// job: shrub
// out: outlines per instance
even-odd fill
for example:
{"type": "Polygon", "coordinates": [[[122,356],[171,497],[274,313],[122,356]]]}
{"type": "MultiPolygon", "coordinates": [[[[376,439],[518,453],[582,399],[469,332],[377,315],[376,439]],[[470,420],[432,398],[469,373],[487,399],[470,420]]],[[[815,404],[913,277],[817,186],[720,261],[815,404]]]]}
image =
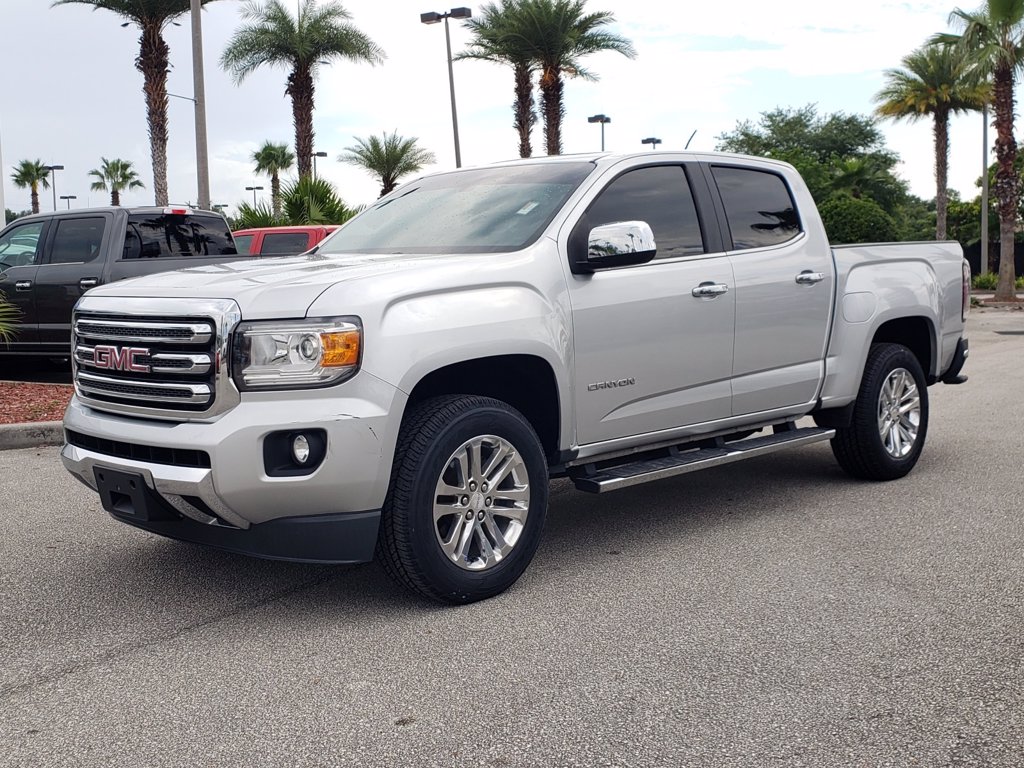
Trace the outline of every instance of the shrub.
{"type": "Polygon", "coordinates": [[[882,208],[872,201],[845,196],[835,196],[818,208],[831,244],[840,244],[893,241],[897,239],[897,228],[893,219],[882,208]]]}
{"type": "Polygon", "coordinates": [[[995,290],[998,282],[998,275],[991,272],[975,275],[972,279],[972,288],[978,290],[995,290]]]}

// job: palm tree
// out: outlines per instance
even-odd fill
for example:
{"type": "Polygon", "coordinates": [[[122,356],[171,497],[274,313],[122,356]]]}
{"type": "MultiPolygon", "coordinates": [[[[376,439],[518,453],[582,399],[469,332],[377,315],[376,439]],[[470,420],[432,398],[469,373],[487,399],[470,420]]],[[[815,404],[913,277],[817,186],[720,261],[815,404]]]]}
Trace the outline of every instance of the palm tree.
{"type": "Polygon", "coordinates": [[[3,293],[0,293],[0,343],[8,343],[14,335],[17,322],[21,315],[20,310],[15,306],[7,301],[3,293]]]}
{"type": "Polygon", "coordinates": [[[280,0],[269,0],[264,6],[252,1],[243,7],[242,18],[252,23],[235,31],[221,58],[221,66],[231,73],[237,85],[263,65],[281,66],[289,70],[285,92],[291,99],[296,138],[295,142],[299,177],[310,176],[314,142],[313,117],[316,73],[321,65],[340,58],[374,64],[383,61],[383,51],[368,37],[347,22],[351,15],[338,3],[330,0],[322,7],[317,7],[317,0],[301,0],[297,18],[293,18],[280,0]]]}
{"type": "Polygon", "coordinates": [[[500,4],[489,3],[483,6],[478,16],[464,23],[473,35],[465,51],[456,56],[455,60],[474,59],[511,65],[514,71],[515,97],[513,104],[514,120],[513,126],[519,135],[519,146],[520,158],[532,157],[531,131],[537,120],[535,111],[532,79],[536,66],[531,50],[525,43],[528,17],[522,12],[520,0],[500,0],[500,4]]]}
{"type": "MultiPolygon", "coordinates": [[[[138,26],[141,31],[139,40],[140,50],[135,65],[143,75],[154,182],[155,201],[157,205],[166,205],[168,201],[167,178],[167,147],[168,137],[167,120],[168,100],[166,84],[169,67],[169,48],[163,37],[163,30],[174,20],[190,11],[190,0],[54,0],[53,5],[81,4],[110,11],[138,26]]],[[[204,5],[213,0],[199,0],[204,5]]]]}
{"type": "Polygon", "coordinates": [[[954,46],[957,53],[965,57],[969,64],[976,66],[980,76],[991,77],[996,136],[995,148],[998,167],[994,192],[997,200],[1000,224],[1000,265],[995,301],[1015,301],[1014,235],[1020,186],[1020,178],[1013,168],[1017,150],[1014,134],[1014,91],[1016,75],[1024,64],[1024,0],[986,0],[977,11],[969,12],[957,8],[950,16],[950,24],[961,29],[961,34],[938,34],[932,42],[954,46]]]}
{"type": "Polygon", "coordinates": [[[875,97],[878,115],[898,121],[903,119],[915,121],[930,115],[933,120],[936,190],[936,240],[946,240],[948,192],[949,119],[951,115],[981,109],[989,97],[990,88],[987,82],[979,80],[969,68],[965,59],[948,46],[930,43],[912,52],[902,60],[902,68],[885,71],[886,84],[875,97]]]}
{"type": "Polygon", "coordinates": [[[252,159],[255,163],[255,172],[269,174],[271,178],[271,195],[273,212],[276,217],[281,217],[281,205],[280,172],[290,169],[295,161],[295,157],[286,144],[274,144],[267,140],[260,149],[253,153],[252,159]]]}
{"type": "Polygon", "coordinates": [[[31,188],[31,209],[33,214],[38,214],[40,211],[38,191],[40,186],[45,189],[49,189],[49,168],[40,160],[23,160],[13,169],[12,180],[17,188],[31,188]]]}
{"type": "Polygon", "coordinates": [[[611,12],[585,13],[585,0],[518,0],[519,12],[525,15],[524,42],[539,69],[546,148],[549,155],[561,154],[561,121],[564,116],[563,75],[596,81],[597,76],[581,67],[581,58],[602,51],[615,51],[633,59],[637,55],[629,40],[602,29],[615,21],[611,12]]]}
{"type": "Polygon", "coordinates": [[[389,135],[385,132],[382,139],[372,135],[367,141],[355,136],[357,145],[345,148],[345,154],[340,155],[338,160],[364,169],[381,180],[381,197],[391,192],[401,177],[418,171],[424,166],[435,162],[435,157],[433,153],[417,146],[418,139],[414,137],[408,138],[399,136],[396,131],[389,135]]]}
{"type": "Polygon", "coordinates": [[[90,170],[88,175],[97,178],[91,185],[92,191],[111,191],[111,206],[120,206],[120,191],[144,188],[144,184],[138,179],[138,175],[132,166],[132,162],[119,159],[108,160],[101,157],[101,168],[90,170]]]}

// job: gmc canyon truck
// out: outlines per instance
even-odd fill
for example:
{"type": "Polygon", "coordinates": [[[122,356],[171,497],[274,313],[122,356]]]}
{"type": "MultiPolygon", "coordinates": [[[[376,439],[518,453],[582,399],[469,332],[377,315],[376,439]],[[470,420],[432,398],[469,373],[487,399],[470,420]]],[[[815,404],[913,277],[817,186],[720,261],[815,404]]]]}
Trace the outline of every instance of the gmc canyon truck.
{"type": "Polygon", "coordinates": [[[732,155],[660,152],[532,159],[429,176],[397,188],[304,256],[197,268],[100,287],[78,301],[73,326],[75,396],[66,411],[63,462],[117,520],[164,536],[264,557],[322,563],[355,563],[377,557],[398,582],[432,599],[461,604],[493,596],[516,582],[537,550],[545,518],[550,477],[568,477],[581,491],[600,493],[828,439],[840,465],[854,477],[889,481],[909,473],[920,457],[929,424],[928,386],[963,381],[969,272],[955,242],[830,247],[812,198],[795,169],[784,163],[732,155]]]}
{"type": "Polygon", "coordinates": [[[85,292],[99,284],[201,264],[220,263],[239,259],[227,221],[222,214],[177,206],[133,208],[107,207],[41,213],[17,219],[0,232],[0,293],[20,311],[12,342],[0,345],[0,355],[41,355],[66,358],[71,354],[69,344],[72,309],[85,292]]]}

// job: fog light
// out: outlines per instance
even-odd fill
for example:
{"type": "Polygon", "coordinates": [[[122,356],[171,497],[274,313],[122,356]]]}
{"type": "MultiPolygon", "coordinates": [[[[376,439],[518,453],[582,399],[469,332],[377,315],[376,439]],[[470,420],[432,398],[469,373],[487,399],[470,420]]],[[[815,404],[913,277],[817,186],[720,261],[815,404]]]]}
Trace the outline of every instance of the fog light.
{"type": "Polygon", "coordinates": [[[304,465],[309,460],[310,454],[310,446],[307,438],[304,434],[299,434],[292,440],[292,452],[295,462],[300,465],[304,465]]]}

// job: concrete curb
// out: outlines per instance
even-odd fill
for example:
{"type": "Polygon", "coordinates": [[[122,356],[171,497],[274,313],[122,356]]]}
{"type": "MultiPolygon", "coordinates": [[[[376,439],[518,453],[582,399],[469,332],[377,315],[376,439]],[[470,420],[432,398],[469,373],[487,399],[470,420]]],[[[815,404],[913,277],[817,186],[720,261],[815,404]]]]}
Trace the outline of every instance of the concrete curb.
{"type": "Polygon", "coordinates": [[[64,437],[62,422],[58,421],[45,422],[9,424],[0,425],[0,450],[53,446],[62,445],[64,437]]]}

